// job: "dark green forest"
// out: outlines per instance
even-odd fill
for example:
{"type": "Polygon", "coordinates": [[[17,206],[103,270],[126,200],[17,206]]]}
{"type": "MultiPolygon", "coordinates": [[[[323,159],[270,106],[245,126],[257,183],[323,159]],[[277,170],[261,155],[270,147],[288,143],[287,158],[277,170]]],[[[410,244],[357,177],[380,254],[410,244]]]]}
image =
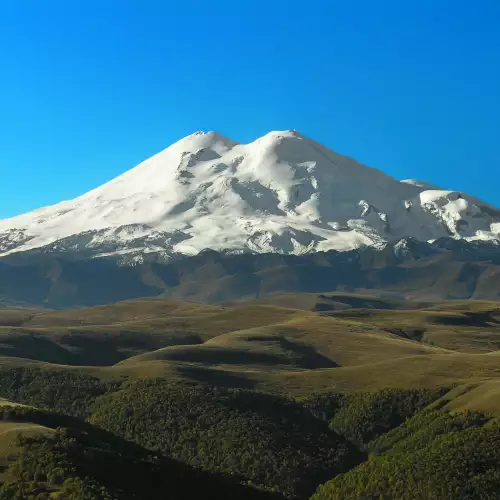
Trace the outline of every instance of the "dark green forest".
{"type": "Polygon", "coordinates": [[[182,463],[151,452],[100,429],[74,418],[26,408],[4,406],[0,410],[0,418],[18,422],[36,422],[55,430],[50,435],[33,438],[18,437],[18,443],[22,450],[17,460],[9,467],[7,479],[0,490],[0,498],[11,499],[103,499],[107,500],[169,498],[176,500],[186,498],[214,498],[229,499],[237,497],[246,500],[274,498],[272,494],[239,483],[221,475],[207,473],[192,468],[182,463]]]}
{"type": "Polygon", "coordinates": [[[36,436],[18,438],[19,453],[6,468],[0,495],[1,499],[195,499],[200,498],[285,499],[431,499],[442,500],[500,498],[500,429],[484,414],[473,412],[450,414],[445,408],[447,388],[435,390],[384,390],[373,392],[314,394],[303,399],[249,390],[221,388],[197,383],[174,383],[165,379],[145,380],[101,380],[79,371],[49,370],[26,368],[0,368],[0,397],[28,406],[0,406],[0,421],[38,424],[49,431],[36,436]]]}
{"type": "Polygon", "coordinates": [[[176,387],[162,381],[134,381],[123,385],[121,389],[97,399],[91,418],[91,423],[143,446],[201,469],[230,474],[281,493],[288,497],[308,498],[314,491],[316,486],[335,474],[347,471],[363,459],[363,454],[344,438],[328,428],[327,422],[319,421],[297,402],[283,397],[243,390],[206,387],[176,387]]]}
{"type": "Polygon", "coordinates": [[[320,488],[312,498],[316,500],[335,499],[341,500],[390,499],[430,499],[443,500],[466,499],[498,499],[500,494],[500,428],[496,425],[486,426],[488,419],[483,414],[472,412],[451,415],[441,410],[424,410],[388,434],[381,436],[368,445],[372,452],[369,459],[346,474],[338,476],[320,488]]]}

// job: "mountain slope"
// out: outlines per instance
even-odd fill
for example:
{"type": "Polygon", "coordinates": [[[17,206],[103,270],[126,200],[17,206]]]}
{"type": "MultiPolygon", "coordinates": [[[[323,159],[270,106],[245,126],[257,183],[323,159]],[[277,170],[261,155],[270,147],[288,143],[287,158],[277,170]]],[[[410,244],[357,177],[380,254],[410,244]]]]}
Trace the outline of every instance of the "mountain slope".
{"type": "Polygon", "coordinates": [[[411,298],[418,301],[449,299],[499,299],[500,245],[492,242],[468,242],[445,238],[430,244],[407,239],[387,244],[382,250],[371,247],[342,252],[318,252],[301,255],[256,254],[227,255],[211,251],[204,251],[195,256],[165,263],[138,263],[132,266],[119,266],[114,257],[106,258],[69,259],[64,255],[50,255],[36,250],[21,252],[0,258],[0,305],[61,308],[100,305],[133,298],[161,296],[190,301],[211,303],[262,298],[277,294],[303,292],[364,292],[368,290],[393,298],[411,298]]]}
{"type": "Polygon", "coordinates": [[[183,139],[119,177],[80,197],[0,222],[0,255],[42,247],[44,252],[68,253],[77,256],[118,255],[126,261],[142,261],[149,255],[163,260],[197,253],[207,248],[225,252],[269,252],[296,254],[317,250],[347,250],[366,245],[383,246],[386,241],[408,236],[424,241],[446,236],[468,239],[500,239],[500,210],[475,198],[415,181],[398,181],[380,171],[360,164],[354,160],[336,153],[295,131],[270,132],[250,144],[238,144],[214,132],[198,132],[183,139]]]}

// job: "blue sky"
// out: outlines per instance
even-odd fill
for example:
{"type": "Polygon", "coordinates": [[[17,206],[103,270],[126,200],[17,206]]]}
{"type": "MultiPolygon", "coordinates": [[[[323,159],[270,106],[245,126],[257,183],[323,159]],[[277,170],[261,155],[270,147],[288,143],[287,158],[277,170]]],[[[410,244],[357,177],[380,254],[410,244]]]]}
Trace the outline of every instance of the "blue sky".
{"type": "Polygon", "coordinates": [[[334,149],[399,178],[417,178],[473,194],[500,206],[500,165],[498,153],[500,123],[500,0],[401,0],[299,1],[263,0],[162,1],[144,0],[18,0],[0,4],[0,218],[77,196],[127,170],[178,139],[197,130],[216,130],[239,142],[250,141],[274,129],[296,129],[334,149]]]}

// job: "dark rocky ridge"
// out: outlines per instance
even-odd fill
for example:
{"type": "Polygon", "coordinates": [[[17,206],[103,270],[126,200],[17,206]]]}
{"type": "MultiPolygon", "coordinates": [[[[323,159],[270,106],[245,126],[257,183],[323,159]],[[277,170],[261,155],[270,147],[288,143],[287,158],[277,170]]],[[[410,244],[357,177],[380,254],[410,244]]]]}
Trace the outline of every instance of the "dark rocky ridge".
{"type": "Polygon", "coordinates": [[[342,291],[351,292],[372,290],[390,295],[422,300],[459,299],[494,299],[500,297],[500,246],[491,242],[468,242],[442,238],[431,244],[411,239],[400,240],[389,244],[381,250],[367,247],[347,252],[319,252],[299,256],[274,254],[249,254],[229,255],[207,250],[193,257],[171,260],[166,263],[152,256],[148,262],[126,266],[115,257],[90,258],[77,254],[59,254],[53,249],[43,249],[11,255],[0,259],[0,304],[39,306],[54,308],[78,307],[104,304],[137,297],[158,296],[208,303],[265,297],[272,294],[292,292],[321,292],[342,291]]]}

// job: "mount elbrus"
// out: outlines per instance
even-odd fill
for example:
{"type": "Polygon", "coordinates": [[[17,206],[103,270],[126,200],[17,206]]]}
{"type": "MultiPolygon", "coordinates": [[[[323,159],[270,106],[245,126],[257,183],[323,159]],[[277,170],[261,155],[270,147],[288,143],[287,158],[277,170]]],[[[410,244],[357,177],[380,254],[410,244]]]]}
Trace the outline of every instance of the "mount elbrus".
{"type": "Polygon", "coordinates": [[[87,257],[116,256],[129,263],[151,259],[163,261],[196,254],[205,249],[226,253],[262,253],[301,254],[314,251],[355,249],[364,246],[383,247],[387,241],[407,237],[423,241],[446,237],[471,241],[500,239],[500,210],[471,196],[411,180],[398,181],[380,171],[338,154],[295,131],[277,131],[268,134],[249,144],[239,144],[214,132],[197,132],[181,140],[117,178],[71,201],[66,201],[0,222],[0,256],[40,248],[43,252],[70,253],[87,257]]]}

